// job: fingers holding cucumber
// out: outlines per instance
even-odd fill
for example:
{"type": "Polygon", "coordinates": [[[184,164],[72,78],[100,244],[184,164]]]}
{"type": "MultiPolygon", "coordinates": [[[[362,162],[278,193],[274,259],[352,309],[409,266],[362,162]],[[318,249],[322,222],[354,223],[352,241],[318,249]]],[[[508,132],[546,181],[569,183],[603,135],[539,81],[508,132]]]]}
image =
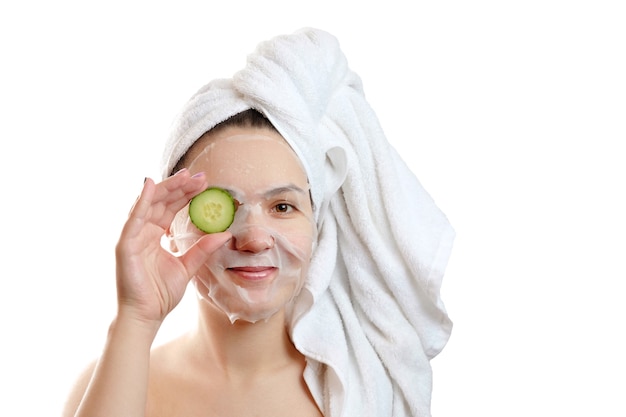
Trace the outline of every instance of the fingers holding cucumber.
{"type": "MultiPolygon", "coordinates": [[[[151,178],[146,178],[140,195],[130,210],[128,220],[123,228],[120,242],[124,248],[132,242],[128,239],[139,239],[159,243],[162,235],[170,226],[173,219],[178,211],[185,207],[193,197],[207,187],[205,175],[192,176],[185,170],[168,178],[160,183],[155,183],[151,178]]],[[[144,247],[146,242],[142,242],[140,247],[144,247]]]]}
{"type": "Polygon", "coordinates": [[[216,234],[200,240],[199,244],[194,245],[181,256],[177,256],[162,246],[162,236],[167,233],[176,214],[188,204],[192,198],[207,188],[208,184],[204,175],[192,175],[186,170],[157,184],[151,179],[146,179],[140,196],[135,204],[123,229],[116,248],[118,301],[120,305],[142,319],[162,320],[181,300],[189,281],[206,259],[207,255],[224,244],[229,235],[220,236],[216,234]]]}

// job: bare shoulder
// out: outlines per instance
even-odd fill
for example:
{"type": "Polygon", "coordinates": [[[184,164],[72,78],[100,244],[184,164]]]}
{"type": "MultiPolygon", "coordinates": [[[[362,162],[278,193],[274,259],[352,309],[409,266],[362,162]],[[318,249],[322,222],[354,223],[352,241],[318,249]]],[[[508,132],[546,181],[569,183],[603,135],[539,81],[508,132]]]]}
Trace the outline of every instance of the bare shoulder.
{"type": "Polygon", "coordinates": [[[88,385],[91,379],[98,360],[95,360],[88,364],[85,368],[79,375],[71,389],[65,402],[64,408],[62,412],[62,417],[73,417],[75,414],[86,391],[88,385]]]}
{"type": "Polygon", "coordinates": [[[185,363],[189,354],[188,349],[189,337],[186,333],[173,339],[152,348],[150,356],[150,361],[151,377],[161,378],[174,377],[179,374],[184,374],[185,363]]]}
{"type": "MultiPolygon", "coordinates": [[[[151,354],[151,376],[150,388],[158,388],[157,392],[170,390],[172,386],[176,385],[176,377],[172,370],[177,369],[176,364],[171,362],[180,356],[178,349],[179,343],[173,341],[165,345],[155,348],[151,354]]],[[[99,359],[95,359],[83,369],[77,377],[68,394],[61,415],[63,417],[73,417],[75,414],[86,392],[97,365],[99,359]]],[[[157,397],[162,396],[157,393],[157,397]]]]}
{"type": "Polygon", "coordinates": [[[146,416],[151,417],[157,417],[179,415],[190,401],[189,392],[192,391],[195,371],[187,362],[187,357],[185,340],[186,336],[182,336],[154,348],[151,353],[150,364],[150,375],[148,385],[148,392],[146,416]]]}

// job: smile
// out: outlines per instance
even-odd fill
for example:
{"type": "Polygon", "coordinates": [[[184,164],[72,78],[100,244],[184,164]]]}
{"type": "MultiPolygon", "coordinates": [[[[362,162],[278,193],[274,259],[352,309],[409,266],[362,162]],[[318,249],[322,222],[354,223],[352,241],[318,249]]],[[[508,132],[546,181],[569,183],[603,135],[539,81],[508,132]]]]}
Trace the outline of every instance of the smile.
{"type": "Polygon", "coordinates": [[[244,281],[261,281],[273,277],[278,268],[271,266],[245,266],[241,267],[237,267],[229,268],[227,270],[233,274],[234,274],[240,279],[244,281]]]}

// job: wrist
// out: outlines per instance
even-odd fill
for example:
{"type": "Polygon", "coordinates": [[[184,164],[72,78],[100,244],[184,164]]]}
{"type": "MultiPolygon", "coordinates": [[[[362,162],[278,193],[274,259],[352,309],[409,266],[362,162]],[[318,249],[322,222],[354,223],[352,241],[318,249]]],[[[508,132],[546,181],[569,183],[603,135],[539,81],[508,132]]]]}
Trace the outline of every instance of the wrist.
{"type": "Polygon", "coordinates": [[[158,320],[152,320],[141,318],[129,311],[119,308],[117,314],[110,326],[109,331],[110,336],[119,335],[125,338],[133,339],[137,342],[143,341],[151,345],[161,325],[162,321],[158,320]]]}

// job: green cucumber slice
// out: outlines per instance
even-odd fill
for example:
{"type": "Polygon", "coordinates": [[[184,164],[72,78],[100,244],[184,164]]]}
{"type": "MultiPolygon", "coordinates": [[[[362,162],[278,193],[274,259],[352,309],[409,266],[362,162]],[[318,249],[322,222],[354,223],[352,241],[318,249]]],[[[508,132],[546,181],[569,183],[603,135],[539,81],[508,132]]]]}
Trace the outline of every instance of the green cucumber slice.
{"type": "Polygon", "coordinates": [[[189,215],[192,222],[197,228],[206,233],[216,233],[225,231],[233,222],[236,209],[235,199],[226,190],[216,187],[212,187],[193,197],[189,205],[189,215]]]}

